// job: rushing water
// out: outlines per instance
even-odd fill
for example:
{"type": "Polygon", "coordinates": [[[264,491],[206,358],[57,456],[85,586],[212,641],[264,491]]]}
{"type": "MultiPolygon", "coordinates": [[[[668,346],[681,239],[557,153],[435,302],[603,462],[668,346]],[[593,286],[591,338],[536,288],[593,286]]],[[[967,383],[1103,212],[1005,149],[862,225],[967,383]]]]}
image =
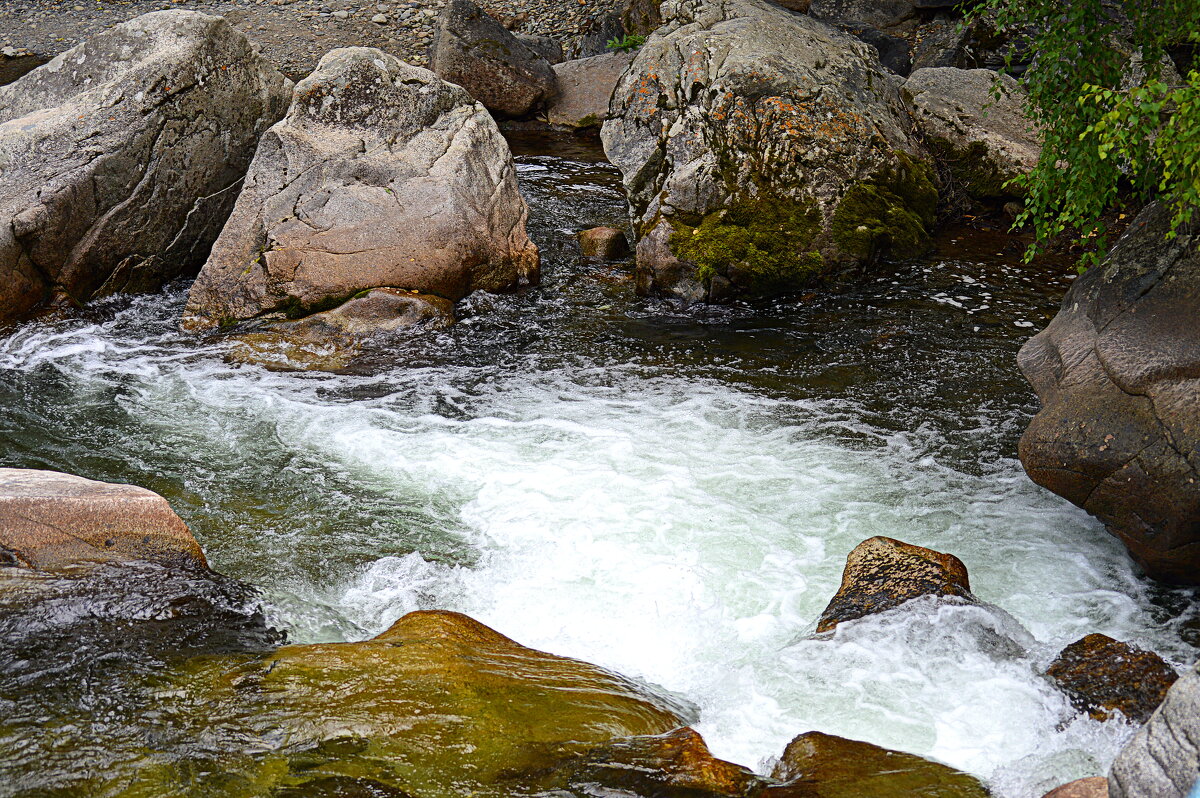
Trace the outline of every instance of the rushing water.
{"type": "MultiPolygon", "coordinates": [[[[1014,241],[974,234],[944,239],[936,258],[897,267],[851,291],[758,305],[685,311],[633,296],[627,266],[581,262],[572,237],[576,229],[625,220],[617,175],[584,149],[569,156],[521,155],[518,166],[544,260],[544,286],[520,294],[471,297],[451,331],[414,335],[343,374],[279,372],[227,362],[222,342],[193,340],[176,332],[184,287],[156,297],[110,299],[73,319],[29,324],[0,338],[0,446],[4,465],[46,468],[143,485],[165,495],[201,540],[215,569],[261,587],[269,619],[297,642],[364,639],[417,607],[460,609],[527,645],[597,663],[673,691],[700,707],[699,729],[718,756],[761,768],[797,733],[817,729],[934,757],[989,779],[1001,798],[1027,798],[1072,778],[1103,773],[1130,728],[1088,719],[1037,675],[1062,646],[1094,630],[1152,648],[1178,665],[1195,661],[1200,632],[1195,593],[1152,586],[1137,575],[1120,546],[1082,512],[1031,484],[1014,458],[1015,442],[1036,401],[1014,368],[1019,344],[1051,317],[1068,279],[1052,269],[1020,266],[1014,241]],[[878,533],[954,553],[966,563],[983,608],[918,602],[814,638],[815,620],[837,587],[847,552],[878,533]]],[[[0,754],[0,770],[73,768],[80,751],[0,754]]],[[[247,619],[236,646],[267,645],[233,587],[205,600],[247,619]]],[[[0,675],[0,697],[22,687],[0,675]]],[[[28,633],[0,628],[5,644],[28,633]]]]}

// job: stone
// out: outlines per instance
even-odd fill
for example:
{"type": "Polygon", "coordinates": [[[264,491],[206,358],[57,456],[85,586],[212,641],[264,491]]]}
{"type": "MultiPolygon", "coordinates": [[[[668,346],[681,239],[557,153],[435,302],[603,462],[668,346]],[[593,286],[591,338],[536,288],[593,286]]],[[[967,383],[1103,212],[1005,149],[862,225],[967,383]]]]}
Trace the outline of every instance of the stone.
{"type": "Polygon", "coordinates": [[[63,569],[84,562],[105,562],[139,560],[168,565],[183,564],[206,567],[204,554],[190,531],[161,495],[133,485],[100,482],[53,471],[0,468],[0,564],[46,571],[63,569]]]}
{"type": "Polygon", "coordinates": [[[822,613],[817,626],[817,633],[829,632],[839,623],[892,609],[912,599],[927,595],[958,598],[971,602],[977,601],[971,592],[966,567],[957,557],[878,535],[858,545],[848,556],[839,590],[822,613]]]}
{"type": "Polygon", "coordinates": [[[974,199],[999,203],[1023,196],[1017,187],[1007,185],[1010,180],[1029,173],[1037,163],[1041,150],[1038,134],[1024,112],[1026,94],[1012,77],[984,69],[965,70],[946,67],[920,69],[912,74],[904,85],[902,94],[918,127],[924,135],[926,145],[947,168],[955,181],[974,199]]]}
{"type": "Polygon", "coordinates": [[[388,24],[390,20],[384,13],[378,13],[371,17],[371,22],[377,24],[384,25],[388,24]]]}
{"type": "Polygon", "coordinates": [[[656,30],[662,25],[663,21],[660,9],[661,0],[626,0],[620,16],[622,29],[627,34],[634,35],[647,36],[656,30]]]}
{"type": "Polygon", "coordinates": [[[937,200],[930,167],[914,138],[897,89],[869,46],[818,21],[758,0],[665,0],[661,7],[665,23],[638,52],[614,92],[602,138],[609,160],[620,169],[630,202],[637,241],[638,285],[652,293],[717,301],[739,295],[771,295],[797,289],[831,273],[860,268],[883,257],[911,257],[927,251],[937,200]]]}
{"type": "Polygon", "coordinates": [[[841,24],[839,28],[872,46],[875,50],[882,66],[900,76],[909,76],[911,69],[911,48],[905,39],[885,33],[868,25],[856,24],[841,24]]]}
{"type": "Polygon", "coordinates": [[[565,59],[563,48],[559,41],[551,37],[531,34],[516,34],[516,39],[530,50],[543,58],[552,65],[561,64],[565,59]]]}
{"type": "Polygon", "coordinates": [[[618,228],[608,227],[598,227],[582,231],[578,235],[581,247],[581,251],[584,257],[593,257],[608,260],[614,260],[629,256],[630,250],[624,232],[618,228]]]}
{"type": "Polygon", "coordinates": [[[1109,794],[1108,782],[1105,777],[1089,777],[1087,778],[1079,779],[1063,785],[1047,793],[1043,798],[1108,798],[1109,794]]]}
{"type": "Polygon", "coordinates": [[[915,8],[912,0],[811,0],[809,14],[813,17],[834,25],[845,24],[859,24],[885,30],[915,16],[915,8]]]}
{"type": "Polygon", "coordinates": [[[77,304],[118,292],[146,292],[198,269],[229,213],[261,133],[284,114],[291,84],[257,54],[248,39],[219,17],[188,11],[149,13],[107,30],[0,89],[0,323],[21,318],[49,300],[77,304]]]}
{"type": "Polygon", "coordinates": [[[1190,798],[1200,770],[1200,670],[1194,669],[1177,681],[1158,710],[1121,750],[1112,765],[1108,779],[1109,795],[1114,798],[1190,798]]]}
{"type": "Polygon", "coordinates": [[[581,59],[603,54],[609,52],[608,43],[614,39],[620,40],[627,34],[620,13],[607,13],[586,22],[580,27],[580,35],[570,55],[572,59],[581,59]]]}
{"type": "Polygon", "coordinates": [[[1089,712],[1096,720],[1108,720],[1114,712],[1119,712],[1132,723],[1143,724],[1161,703],[1178,676],[1174,669],[1156,654],[1116,640],[1102,634],[1090,634],[1064,648],[1047,669],[1046,676],[1068,695],[1079,708],[1089,712]]]}
{"type": "MultiPolygon", "coordinates": [[[[446,610],[408,613],[379,636],[362,642],[286,646],[266,655],[198,658],[174,673],[156,700],[176,726],[184,757],[195,734],[212,743],[205,748],[205,770],[224,780],[234,774],[264,794],[330,773],[351,779],[367,779],[414,796],[473,795],[496,797],[520,793],[567,762],[621,738],[663,735],[685,724],[674,703],[621,676],[590,664],[529,649],[464,615],[446,610]]],[[[103,775],[129,790],[164,795],[176,774],[131,763],[127,772],[117,767],[103,775]]],[[[196,794],[220,794],[204,783],[192,781],[196,794]]]]}
{"type": "Polygon", "coordinates": [[[552,124],[576,128],[600,127],[607,117],[612,94],[621,76],[633,60],[633,53],[608,53],[587,58],[568,61],[554,66],[557,78],[558,95],[547,111],[547,121],[552,124]]]}
{"type": "Polygon", "coordinates": [[[1017,362],[1043,405],[1021,438],[1019,452],[1022,464],[1033,481],[1066,498],[1100,519],[1151,577],[1170,582],[1200,585],[1200,327],[1194,322],[1200,302],[1200,226],[1193,224],[1168,241],[1170,211],[1156,203],[1142,211],[1100,265],[1088,270],[1072,284],[1051,324],[1022,347],[1017,362]]]}
{"type": "Polygon", "coordinates": [[[871,744],[813,731],[798,736],[790,742],[772,772],[772,778],[786,782],[786,786],[765,790],[762,798],[917,798],[988,798],[989,792],[976,778],[950,767],[915,755],[887,749],[871,744]]]}
{"type": "Polygon", "coordinates": [[[550,62],[520,42],[511,32],[469,0],[449,0],[438,18],[430,61],[432,70],[443,79],[461,86],[489,110],[503,117],[516,118],[526,117],[549,103],[556,93],[555,73],[550,62]]]}
{"type": "Polygon", "coordinates": [[[264,135],[233,213],[188,296],[183,322],[186,329],[201,330],[273,314],[294,319],[332,309],[366,291],[379,288],[413,291],[453,302],[476,290],[498,291],[537,280],[539,253],[526,234],[527,207],[518,192],[512,155],[490,115],[462,89],[373,48],[345,48],[326,54],[315,72],[299,84],[289,114],[264,135]]]}

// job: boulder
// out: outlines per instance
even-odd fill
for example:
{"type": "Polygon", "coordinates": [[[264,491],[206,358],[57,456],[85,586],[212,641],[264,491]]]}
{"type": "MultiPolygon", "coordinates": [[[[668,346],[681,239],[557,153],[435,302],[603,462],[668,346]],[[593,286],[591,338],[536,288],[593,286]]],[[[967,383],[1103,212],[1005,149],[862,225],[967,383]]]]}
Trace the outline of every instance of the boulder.
{"type": "Polygon", "coordinates": [[[1115,710],[1132,722],[1140,725],[1146,722],[1178,678],[1176,671],[1156,654],[1116,640],[1102,634],[1091,634],[1065,647],[1047,669],[1046,676],[1068,694],[1080,709],[1087,711],[1097,720],[1107,720],[1115,710]]]}
{"type": "Polygon", "coordinates": [[[1103,777],[1089,777],[1070,782],[1059,787],[1046,794],[1042,798],[1109,798],[1108,780],[1103,777]]]}
{"type": "Polygon", "coordinates": [[[75,304],[121,291],[146,292],[199,267],[227,217],[260,135],[284,114],[291,84],[257,54],[249,41],[219,17],[188,11],[165,11],[143,15],[101,33],[0,89],[0,323],[23,317],[47,300],[75,304]]]}
{"type": "Polygon", "coordinates": [[[60,569],[82,562],[144,560],[162,564],[189,564],[206,568],[205,555],[184,522],[177,516],[163,497],[149,490],[131,485],[100,482],[58,472],[0,467],[0,564],[44,570],[60,569]]]}
{"type": "Polygon", "coordinates": [[[667,0],[660,6],[666,23],[641,48],[615,90],[602,136],[607,156],[621,170],[636,227],[638,287],[683,298],[718,301],[738,294],[773,294],[805,284],[836,270],[854,268],[883,256],[908,257],[926,251],[938,197],[910,129],[897,89],[868,45],[812,19],[760,0],[667,0]]]}
{"type": "MultiPolygon", "coordinates": [[[[527,208],[518,192],[512,156],[491,117],[460,88],[373,48],[348,48],[328,52],[315,72],[299,84],[287,116],[265,133],[235,209],[188,296],[183,325],[193,331],[271,314],[293,318],[328,310],[375,288],[403,289],[455,301],[475,290],[501,290],[538,279],[538,253],[525,231],[527,208]]],[[[341,316],[388,326],[402,308],[393,307],[381,317],[343,312],[341,316]]]]}
{"type": "Polygon", "coordinates": [[[1108,779],[1109,795],[1114,798],[1188,798],[1195,795],[1193,790],[1200,772],[1200,671],[1195,669],[1177,681],[1158,710],[1121,751],[1113,762],[1108,779]]]}
{"type": "Polygon", "coordinates": [[[867,25],[848,23],[837,27],[870,45],[875,49],[881,64],[890,71],[902,77],[910,74],[912,65],[910,45],[905,39],[889,34],[867,25]]]}
{"type": "Polygon", "coordinates": [[[814,731],[799,735],[790,742],[772,772],[773,778],[786,782],[787,786],[770,789],[763,793],[763,798],[865,798],[986,798],[990,794],[977,779],[950,767],[915,755],[886,749],[869,743],[851,740],[814,731]]]}
{"type": "Polygon", "coordinates": [[[603,54],[609,52],[608,43],[613,40],[621,40],[627,33],[621,14],[612,12],[588,19],[581,25],[579,37],[569,56],[573,59],[581,59],[603,54]]]}
{"type": "Polygon", "coordinates": [[[913,0],[811,0],[809,14],[815,18],[833,25],[846,24],[859,24],[881,29],[894,27],[915,16],[916,12],[913,0]]]}
{"type": "Polygon", "coordinates": [[[970,591],[968,574],[964,565],[957,557],[878,535],[858,545],[848,556],[839,590],[822,613],[817,626],[818,634],[832,630],[839,623],[892,609],[912,599],[927,595],[954,597],[972,602],[977,601],[970,591]]]}
{"type": "Polygon", "coordinates": [[[561,64],[565,59],[563,48],[559,41],[551,37],[531,34],[523,34],[517,33],[515,38],[530,50],[543,58],[552,65],[561,64]]]}
{"type": "Polygon", "coordinates": [[[984,69],[963,70],[951,67],[919,69],[904,84],[902,94],[918,127],[924,136],[926,145],[945,166],[955,182],[974,199],[1000,203],[1023,194],[1018,188],[1005,185],[1012,179],[1028,173],[1037,163],[1041,149],[1039,137],[1024,112],[1025,93],[1012,77],[984,69]]]}
{"type": "Polygon", "coordinates": [[[633,59],[633,53],[608,53],[587,58],[568,61],[555,66],[559,92],[556,99],[547,110],[547,121],[552,124],[578,128],[599,127],[607,117],[612,93],[619,79],[633,59]]]}
{"type": "MultiPolygon", "coordinates": [[[[407,614],[380,636],[362,642],[287,646],[264,656],[198,658],[173,676],[160,706],[179,727],[180,754],[187,756],[197,738],[208,740],[204,770],[223,781],[191,783],[197,794],[219,794],[210,788],[232,777],[257,786],[256,795],[304,783],[322,774],[367,779],[414,796],[525,794],[528,785],[555,772],[559,765],[620,738],[662,735],[685,724],[673,704],[630,681],[599,667],[527,648],[464,615],[443,611],[423,611],[407,614]]],[[[144,794],[166,794],[175,774],[145,768],[133,774],[114,772],[104,775],[144,794]]]]}
{"type": "Polygon", "coordinates": [[[1152,578],[1200,585],[1200,327],[1196,323],[1196,310],[1200,305],[1200,225],[1194,224],[1168,240],[1170,211],[1154,203],[1138,216],[1099,267],[1091,268],[1073,283],[1052,323],[1022,347],[1017,361],[1043,404],[1020,440],[1019,453],[1026,471],[1035,482],[1070,500],[1100,519],[1152,578]]]}
{"type": "Polygon", "coordinates": [[[432,45],[430,62],[432,71],[445,80],[459,85],[489,110],[501,116],[515,118],[528,116],[552,100],[556,92],[555,74],[550,62],[520,41],[497,21],[469,0],[449,0],[439,17],[432,45]]]}
{"type": "Polygon", "coordinates": [[[630,252],[624,231],[611,227],[599,227],[581,231],[578,235],[581,247],[581,252],[584,257],[594,257],[609,260],[613,260],[626,257],[630,252]]]}

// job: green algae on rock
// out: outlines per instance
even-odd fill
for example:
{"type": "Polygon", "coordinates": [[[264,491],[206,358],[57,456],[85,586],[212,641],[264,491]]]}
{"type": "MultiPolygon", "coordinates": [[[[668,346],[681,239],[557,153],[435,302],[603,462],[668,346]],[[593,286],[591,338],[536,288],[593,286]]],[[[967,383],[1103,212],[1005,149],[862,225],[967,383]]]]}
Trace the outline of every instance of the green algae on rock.
{"type": "Polygon", "coordinates": [[[938,193],[931,179],[931,170],[928,164],[916,160],[898,151],[894,163],[885,164],[869,179],[852,186],[839,203],[831,218],[830,231],[834,242],[840,251],[864,261],[871,261],[884,254],[899,258],[917,257],[928,251],[931,245],[931,231],[936,220],[938,193]]]}

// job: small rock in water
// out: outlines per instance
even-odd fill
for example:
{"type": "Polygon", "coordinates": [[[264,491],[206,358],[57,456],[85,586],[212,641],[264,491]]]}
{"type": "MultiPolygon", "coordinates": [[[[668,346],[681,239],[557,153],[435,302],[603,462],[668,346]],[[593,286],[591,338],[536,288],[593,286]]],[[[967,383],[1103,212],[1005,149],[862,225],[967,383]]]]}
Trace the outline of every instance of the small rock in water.
{"type": "Polygon", "coordinates": [[[1109,792],[1107,778],[1100,776],[1076,780],[1056,788],[1042,798],[1108,798],[1109,792]]]}
{"type": "Polygon", "coordinates": [[[1117,710],[1134,723],[1145,723],[1164,699],[1168,690],[1178,678],[1178,674],[1158,655],[1101,634],[1091,634],[1067,646],[1047,669],[1046,675],[1071,697],[1074,703],[1098,720],[1107,720],[1117,710]]]}
{"type": "Polygon", "coordinates": [[[624,232],[618,228],[608,227],[599,227],[581,231],[578,235],[582,253],[584,257],[596,257],[608,260],[614,260],[627,256],[630,251],[624,232]]]}

